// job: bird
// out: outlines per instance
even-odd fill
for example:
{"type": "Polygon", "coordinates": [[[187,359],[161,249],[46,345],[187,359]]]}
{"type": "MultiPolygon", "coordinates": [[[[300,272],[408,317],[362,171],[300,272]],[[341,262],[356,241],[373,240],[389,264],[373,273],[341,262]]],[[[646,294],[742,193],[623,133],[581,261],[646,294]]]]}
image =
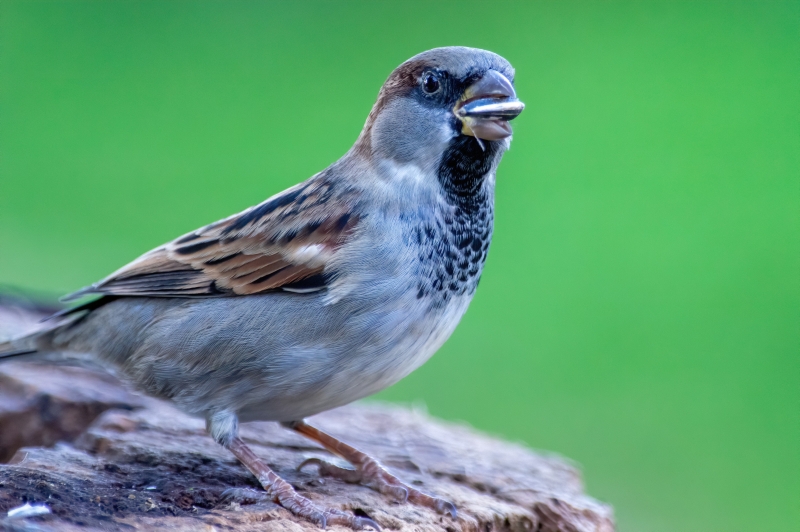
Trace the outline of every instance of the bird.
{"type": "Polygon", "coordinates": [[[456,517],[455,505],[404,483],[375,459],[304,421],[307,417],[369,396],[399,381],[428,360],[452,334],[476,292],[493,234],[496,170],[512,139],[511,121],[525,109],[514,90],[514,69],[506,59],[490,51],[465,47],[441,47],[422,52],[399,65],[386,80],[354,145],[338,160],[310,178],[246,210],[186,234],[148,252],[98,282],[65,297],[68,302],[93,297],[56,314],[40,331],[0,344],[0,360],[44,353],[78,353],[111,369],[143,393],[169,401],[189,415],[204,419],[209,436],[231,452],[259,481],[265,497],[315,524],[380,529],[375,520],[313,503],[276,474],[238,436],[239,423],[271,420],[312,440],[352,464],[353,470],[315,459],[320,474],[368,486],[386,495],[456,517]]]}

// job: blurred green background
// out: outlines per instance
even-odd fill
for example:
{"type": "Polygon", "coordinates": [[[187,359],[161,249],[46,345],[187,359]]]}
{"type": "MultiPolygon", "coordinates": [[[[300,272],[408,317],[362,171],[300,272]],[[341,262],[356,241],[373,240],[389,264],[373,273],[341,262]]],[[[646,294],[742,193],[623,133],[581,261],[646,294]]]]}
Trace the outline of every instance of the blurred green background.
{"type": "Polygon", "coordinates": [[[423,402],[433,414],[568,456],[582,465],[590,494],[614,504],[621,531],[784,531],[800,529],[800,2],[555,2],[283,3],[235,2],[4,2],[0,3],[0,282],[50,293],[67,292],[94,281],[163,241],[254,204],[322,169],[345,152],[357,136],[383,80],[401,61],[425,49],[454,43],[486,48],[504,55],[517,67],[517,89],[528,108],[515,125],[515,138],[498,174],[496,232],[485,275],[472,307],[449,343],[423,368],[379,397],[388,401],[423,402]]]}

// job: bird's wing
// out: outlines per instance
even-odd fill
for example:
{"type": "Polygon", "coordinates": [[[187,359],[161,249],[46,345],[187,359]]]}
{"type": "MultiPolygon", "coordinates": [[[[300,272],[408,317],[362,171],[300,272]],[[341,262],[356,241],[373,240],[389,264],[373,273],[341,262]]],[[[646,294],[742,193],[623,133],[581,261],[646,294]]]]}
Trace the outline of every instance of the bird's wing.
{"type": "Polygon", "coordinates": [[[277,289],[299,292],[307,292],[322,289],[330,272],[325,269],[331,258],[353,233],[360,219],[353,211],[353,198],[321,179],[312,178],[236,215],[194,231],[145,254],[101,281],[70,295],[65,299],[74,299],[86,294],[118,296],[180,297],[254,294],[277,289]]]}

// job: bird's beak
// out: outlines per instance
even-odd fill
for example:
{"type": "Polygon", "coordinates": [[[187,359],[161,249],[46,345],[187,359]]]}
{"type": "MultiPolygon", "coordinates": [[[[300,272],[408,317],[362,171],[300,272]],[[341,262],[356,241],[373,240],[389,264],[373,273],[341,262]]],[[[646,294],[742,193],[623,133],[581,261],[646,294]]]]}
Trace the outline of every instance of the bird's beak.
{"type": "Polygon", "coordinates": [[[508,122],[518,116],[524,108],[524,104],[517,99],[515,91],[511,83],[505,76],[494,70],[488,70],[484,76],[467,88],[453,110],[455,116],[461,120],[463,134],[490,141],[498,140],[511,136],[512,130],[508,122]]]}

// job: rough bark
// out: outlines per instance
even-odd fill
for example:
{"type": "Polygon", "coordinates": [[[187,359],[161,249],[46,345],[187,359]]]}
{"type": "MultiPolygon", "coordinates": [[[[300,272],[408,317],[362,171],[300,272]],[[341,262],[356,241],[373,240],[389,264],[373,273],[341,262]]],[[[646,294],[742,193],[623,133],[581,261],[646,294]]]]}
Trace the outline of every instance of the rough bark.
{"type": "MultiPolygon", "coordinates": [[[[256,480],[226,451],[207,437],[202,421],[187,417],[165,403],[131,393],[110,376],[97,370],[14,361],[0,364],[0,455],[9,462],[0,466],[0,530],[55,531],[137,530],[148,531],[299,531],[319,529],[271,503],[240,504],[227,502],[221,493],[229,487],[259,489],[256,480]],[[27,503],[45,504],[51,513],[36,517],[6,517],[8,511],[27,503]]],[[[243,424],[241,436],[271,467],[317,504],[347,510],[373,518],[386,530],[430,532],[480,531],[605,532],[614,530],[611,508],[585,495],[578,470],[562,458],[535,453],[524,447],[489,437],[467,427],[435,420],[417,410],[377,404],[359,404],[335,410],[311,419],[323,429],[374,455],[398,476],[425,491],[453,501],[460,511],[457,521],[413,505],[394,502],[368,488],[319,477],[315,469],[295,470],[307,457],[332,458],[324,449],[273,423],[243,424]]]]}

